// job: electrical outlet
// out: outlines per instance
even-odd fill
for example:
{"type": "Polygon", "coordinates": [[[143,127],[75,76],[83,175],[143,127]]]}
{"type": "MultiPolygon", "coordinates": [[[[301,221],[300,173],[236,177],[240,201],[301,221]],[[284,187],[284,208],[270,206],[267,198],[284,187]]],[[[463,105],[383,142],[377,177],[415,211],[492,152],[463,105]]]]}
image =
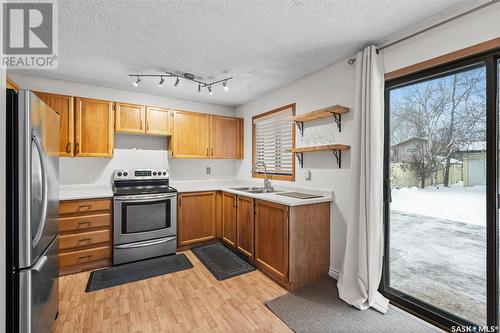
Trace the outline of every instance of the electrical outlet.
{"type": "Polygon", "coordinates": [[[211,167],[206,167],[206,174],[209,175],[211,174],[211,167]]]}

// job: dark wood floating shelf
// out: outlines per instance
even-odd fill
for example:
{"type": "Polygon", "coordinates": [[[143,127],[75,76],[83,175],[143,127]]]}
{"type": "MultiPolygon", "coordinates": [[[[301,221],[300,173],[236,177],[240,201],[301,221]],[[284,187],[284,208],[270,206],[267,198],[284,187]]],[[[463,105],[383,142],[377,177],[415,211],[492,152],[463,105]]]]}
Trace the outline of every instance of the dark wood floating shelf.
{"type": "Polygon", "coordinates": [[[290,151],[293,153],[295,153],[299,161],[300,166],[303,167],[303,153],[308,152],[331,151],[335,157],[337,162],[338,167],[341,168],[342,151],[350,150],[350,146],[342,144],[335,144],[331,145],[315,146],[308,147],[304,147],[292,148],[290,151]]]}
{"type": "Polygon", "coordinates": [[[296,124],[302,136],[303,136],[303,123],[305,122],[323,118],[332,117],[337,125],[340,133],[341,131],[341,114],[349,112],[349,108],[339,105],[335,105],[318,110],[294,116],[293,120],[296,124]]]}

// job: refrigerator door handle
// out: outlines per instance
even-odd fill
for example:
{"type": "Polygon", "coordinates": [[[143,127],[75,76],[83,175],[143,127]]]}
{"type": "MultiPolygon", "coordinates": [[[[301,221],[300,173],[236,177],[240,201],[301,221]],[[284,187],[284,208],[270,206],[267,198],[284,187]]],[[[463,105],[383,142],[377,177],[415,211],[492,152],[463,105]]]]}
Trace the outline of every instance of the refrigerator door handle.
{"type": "Polygon", "coordinates": [[[43,268],[47,262],[48,261],[48,257],[44,255],[42,256],[41,256],[37,262],[32,268],[33,272],[34,271],[40,272],[43,268]]]}
{"type": "Polygon", "coordinates": [[[32,246],[35,247],[41,239],[43,231],[45,227],[47,214],[48,198],[48,192],[47,169],[47,165],[45,153],[38,134],[34,129],[32,132],[32,139],[35,144],[40,160],[41,167],[42,181],[42,210],[40,216],[40,220],[39,227],[32,242],[32,246]]]}

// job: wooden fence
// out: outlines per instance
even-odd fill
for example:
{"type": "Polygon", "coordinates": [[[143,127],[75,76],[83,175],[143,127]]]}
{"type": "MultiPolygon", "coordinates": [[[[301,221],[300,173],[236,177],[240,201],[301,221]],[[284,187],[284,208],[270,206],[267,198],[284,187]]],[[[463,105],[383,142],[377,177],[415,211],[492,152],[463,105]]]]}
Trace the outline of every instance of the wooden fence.
{"type": "MultiPolygon", "coordinates": [[[[416,187],[421,187],[421,179],[417,176],[415,172],[408,163],[391,163],[390,166],[391,184],[391,188],[416,187]]],[[[463,180],[463,169],[462,164],[454,164],[450,166],[449,181],[449,186],[463,180]]],[[[444,180],[444,173],[445,169],[444,166],[438,170],[437,175],[437,184],[443,184],[444,180]]],[[[431,177],[428,177],[425,182],[425,186],[429,186],[432,185],[432,181],[431,177]]]]}

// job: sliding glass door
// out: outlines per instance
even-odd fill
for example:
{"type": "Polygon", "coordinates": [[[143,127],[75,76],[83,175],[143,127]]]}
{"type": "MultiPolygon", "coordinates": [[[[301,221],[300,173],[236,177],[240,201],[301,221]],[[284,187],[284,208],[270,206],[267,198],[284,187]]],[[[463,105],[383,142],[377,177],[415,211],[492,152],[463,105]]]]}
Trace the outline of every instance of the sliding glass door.
{"type": "Polygon", "coordinates": [[[496,83],[498,64],[491,66],[494,55],[472,59],[395,81],[386,83],[385,195],[385,244],[384,273],[381,289],[392,301],[430,320],[447,327],[458,325],[474,325],[486,326],[496,324],[497,318],[488,314],[492,307],[497,308],[496,296],[497,268],[496,237],[490,234],[497,231],[496,174],[496,125],[497,109],[491,107],[491,98],[496,102],[496,91],[492,93],[491,85],[496,83]]]}

